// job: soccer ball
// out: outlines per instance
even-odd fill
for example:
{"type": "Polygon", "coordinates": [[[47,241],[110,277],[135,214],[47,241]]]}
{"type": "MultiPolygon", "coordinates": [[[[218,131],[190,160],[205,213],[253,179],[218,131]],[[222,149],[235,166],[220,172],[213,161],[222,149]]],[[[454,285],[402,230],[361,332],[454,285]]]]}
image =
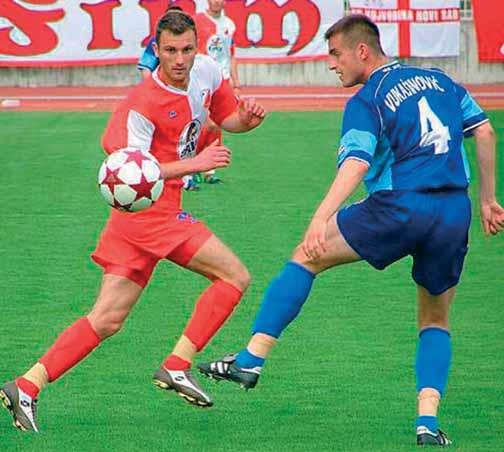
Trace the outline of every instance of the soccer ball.
{"type": "Polygon", "coordinates": [[[158,200],[163,190],[163,181],[159,163],[153,155],[134,148],[125,148],[114,152],[107,157],[99,169],[98,184],[101,193],[109,205],[121,211],[136,212],[146,209],[158,200]]]}

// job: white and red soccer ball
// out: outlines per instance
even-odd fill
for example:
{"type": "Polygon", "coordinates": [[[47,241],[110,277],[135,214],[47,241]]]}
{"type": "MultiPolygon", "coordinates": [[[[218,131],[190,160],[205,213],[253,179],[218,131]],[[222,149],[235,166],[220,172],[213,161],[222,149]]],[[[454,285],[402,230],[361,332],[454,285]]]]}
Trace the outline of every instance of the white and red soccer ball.
{"type": "Polygon", "coordinates": [[[99,189],[108,204],[119,210],[131,212],[138,212],[149,207],[159,199],[163,190],[163,180],[159,163],[153,155],[134,148],[124,148],[114,152],[107,157],[100,168],[98,178],[99,189]]]}

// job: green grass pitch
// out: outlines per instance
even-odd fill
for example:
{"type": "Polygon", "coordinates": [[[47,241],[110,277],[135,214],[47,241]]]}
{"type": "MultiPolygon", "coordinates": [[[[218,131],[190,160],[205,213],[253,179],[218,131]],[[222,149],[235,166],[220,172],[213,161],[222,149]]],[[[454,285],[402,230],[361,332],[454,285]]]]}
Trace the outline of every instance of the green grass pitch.
{"type": "MultiPolygon", "coordinates": [[[[379,273],[362,262],[321,274],[300,318],[288,329],[269,360],[257,389],[246,393],[233,385],[201,380],[216,402],[211,410],[193,408],[174,395],[157,390],[150,378],[180,333],[206,280],[167,263],[160,263],[152,281],[122,331],[99,348],[78,367],[45,390],[39,403],[40,435],[24,435],[12,428],[6,410],[0,412],[0,451],[257,451],[414,451],[415,392],[413,367],[416,342],[415,287],[410,277],[410,262],[408,258],[379,273]]],[[[67,325],[88,312],[96,295],[101,273],[88,259],[109,211],[96,188],[96,175],[103,156],[98,143],[108,115],[67,113],[4,113],[0,115],[1,152],[0,281],[0,382],[25,372],[67,325]]],[[[225,182],[220,186],[204,186],[202,192],[185,194],[185,207],[208,224],[242,258],[255,280],[234,316],[200,356],[201,361],[240,349],[248,339],[250,326],[265,286],[289,257],[333,177],[341,117],[339,113],[272,113],[261,128],[247,135],[226,136],[226,143],[234,150],[232,167],[220,173],[225,182]]],[[[484,238],[479,224],[476,180],[471,187],[474,209],[469,256],[452,313],[453,363],[447,396],[443,402],[440,423],[454,440],[453,451],[504,451],[504,237],[484,238]]],[[[502,149],[504,141],[504,112],[490,112],[502,149]]],[[[504,162],[500,156],[498,192],[504,203],[504,162]]],[[[475,147],[470,140],[467,145],[473,171],[475,167],[475,147]]]]}

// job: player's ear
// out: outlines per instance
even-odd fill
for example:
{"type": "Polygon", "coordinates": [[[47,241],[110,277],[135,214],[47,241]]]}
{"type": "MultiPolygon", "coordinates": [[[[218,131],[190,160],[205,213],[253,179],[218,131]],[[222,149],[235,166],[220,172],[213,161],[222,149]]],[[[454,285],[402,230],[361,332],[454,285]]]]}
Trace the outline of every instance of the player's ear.
{"type": "Polygon", "coordinates": [[[364,43],[359,43],[357,46],[357,54],[361,60],[362,61],[364,61],[368,59],[370,54],[370,50],[368,45],[364,43]]]}
{"type": "Polygon", "coordinates": [[[159,48],[157,44],[157,42],[153,42],[152,46],[156,57],[159,58],[159,48]]]}

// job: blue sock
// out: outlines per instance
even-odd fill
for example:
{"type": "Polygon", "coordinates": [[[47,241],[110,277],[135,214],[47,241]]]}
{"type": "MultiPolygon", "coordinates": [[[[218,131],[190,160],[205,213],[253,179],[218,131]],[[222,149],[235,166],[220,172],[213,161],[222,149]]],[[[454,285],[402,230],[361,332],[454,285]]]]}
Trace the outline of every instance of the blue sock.
{"type": "Polygon", "coordinates": [[[243,349],[236,357],[236,362],[239,367],[251,369],[250,368],[262,367],[264,365],[265,359],[257,356],[251,353],[247,349],[243,349]]]}
{"type": "Polygon", "coordinates": [[[420,332],[419,337],[416,360],[417,391],[419,392],[424,388],[435,388],[442,396],[445,390],[448,378],[451,359],[451,340],[449,332],[439,328],[433,327],[424,329],[420,332]]]}
{"type": "Polygon", "coordinates": [[[418,416],[416,422],[416,427],[423,426],[427,427],[431,432],[436,433],[438,429],[437,417],[433,416],[418,416]]]}
{"type": "MultiPolygon", "coordinates": [[[[431,388],[436,389],[442,396],[445,390],[448,378],[451,359],[451,340],[449,332],[439,328],[433,327],[422,330],[419,335],[416,362],[417,390],[419,392],[425,388],[431,388]]],[[[424,426],[434,433],[438,430],[437,416],[418,416],[416,422],[416,427],[424,426]]]]}
{"type": "Polygon", "coordinates": [[[302,266],[292,261],[286,264],[278,276],[272,280],[263,297],[260,309],[256,317],[253,327],[252,333],[263,333],[278,338],[282,332],[296,317],[300,311],[310,292],[315,275],[302,266]]]}

